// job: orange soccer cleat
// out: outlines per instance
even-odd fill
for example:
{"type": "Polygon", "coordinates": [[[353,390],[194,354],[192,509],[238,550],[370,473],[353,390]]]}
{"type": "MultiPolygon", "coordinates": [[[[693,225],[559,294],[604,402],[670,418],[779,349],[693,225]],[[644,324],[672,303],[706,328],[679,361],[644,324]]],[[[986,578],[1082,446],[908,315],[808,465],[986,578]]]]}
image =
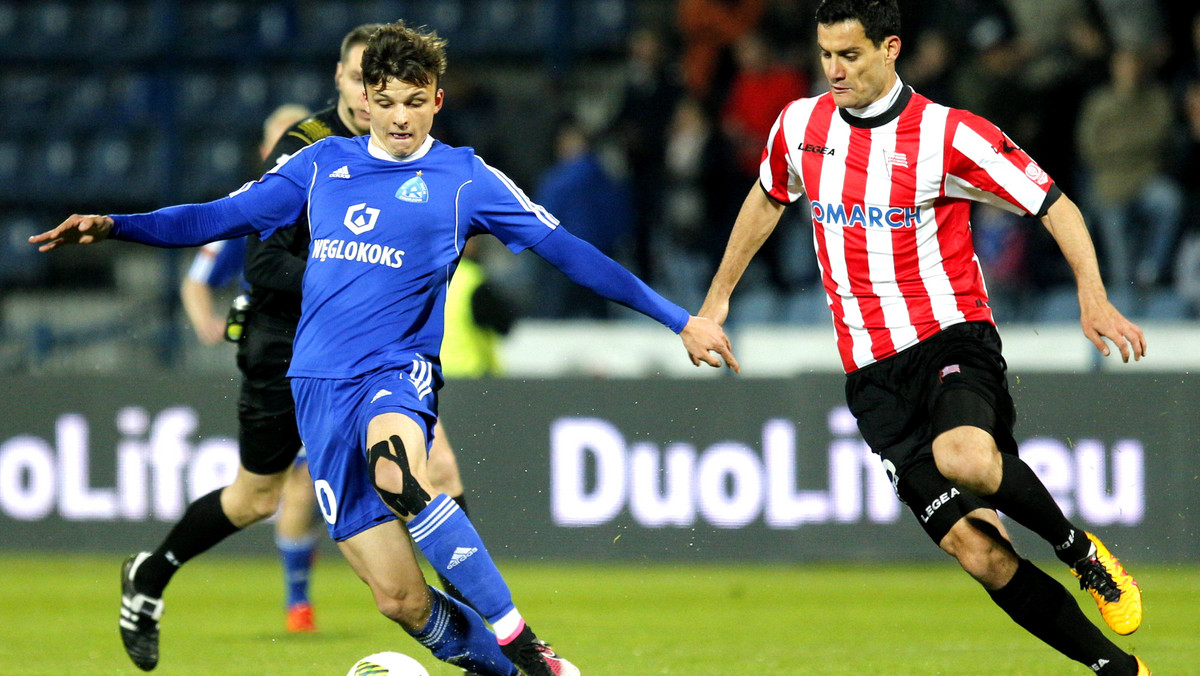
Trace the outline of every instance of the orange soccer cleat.
{"type": "Polygon", "coordinates": [[[1088,532],[1087,536],[1093,546],[1090,556],[1076,563],[1071,572],[1080,580],[1081,589],[1089,591],[1099,608],[1104,620],[1113,631],[1122,635],[1128,635],[1137,630],[1142,620],[1142,607],[1141,592],[1137,583],[1097,537],[1088,532]]]}

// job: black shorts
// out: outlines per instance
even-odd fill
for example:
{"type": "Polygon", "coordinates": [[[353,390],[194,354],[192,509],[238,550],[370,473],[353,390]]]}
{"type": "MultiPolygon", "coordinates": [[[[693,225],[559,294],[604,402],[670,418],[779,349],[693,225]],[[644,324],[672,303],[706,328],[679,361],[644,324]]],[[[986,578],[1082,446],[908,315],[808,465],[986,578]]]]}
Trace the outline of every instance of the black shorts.
{"type": "Polygon", "coordinates": [[[241,464],[246,470],[261,475],[274,474],[287,469],[293,464],[302,446],[296,422],[294,402],[287,373],[291,361],[295,331],[295,323],[258,314],[251,314],[247,317],[243,340],[238,344],[237,365],[243,376],[238,406],[239,426],[239,449],[241,464]]]}
{"type": "Polygon", "coordinates": [[[846,400],[868,445],[881,458],[899,498],[909,507],[930,537],[938,544],[961,517],[978,508],[992,508],[988,502],[962,489],[939,473],[932,454],[932,441],[941,433],[962,425],[978,427],[990,433],[1002,452],[1016,454],[1017,446],[1012,433],[1016,413],[1008,389],[1000,338],[994,326],[986,322],[969,322],[951,326],[935,336],[897,354],[851,373],[846,380],[846,400]]]}

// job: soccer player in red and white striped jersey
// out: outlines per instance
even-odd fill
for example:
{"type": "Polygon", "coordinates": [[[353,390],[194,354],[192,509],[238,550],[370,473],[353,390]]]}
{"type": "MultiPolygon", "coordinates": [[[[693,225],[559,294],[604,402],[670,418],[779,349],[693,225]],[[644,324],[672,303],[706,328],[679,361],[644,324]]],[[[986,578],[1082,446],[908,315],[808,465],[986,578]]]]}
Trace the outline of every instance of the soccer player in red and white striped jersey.
{"type": "Polygon", "coordinates": [[[1033,471],[1018,456],[1012,429],[1015,416],[986,287],[971,239],[970,207],[973,200],[1039,218],[1055,239],[1076,276],[1084,333],[1106,357],[1112,341],[1125,361],[1145,356],[1144,334],[1108,302],[1094,250],[1080,211],[1028,154],[990,122],[972,113],[939,105],[912,91],[897,75],[899,15],[895,0],[823,0],[817,11],[817,42],[830,93],[791,102],[782,110],[765,144],[758,182],[746,197],[700,314],[724,323],[733,289],[788,205],[808,200],[816,250],[847,380],[847,401],[869,446],[879,455],[897,490],[933,541],[957,560],[1015,622],[1060,652],[1104,676],[1137,676],[1150,673],[1141,660],[1122,651],[1082,614],[1065,587],[1016,553],[996,509],[1043,537],[1091,593],[1112,630],[1127,635],[1141,624],[1141,601],[1138,586],[1099,540],[1070,523],[1033,471]]]}

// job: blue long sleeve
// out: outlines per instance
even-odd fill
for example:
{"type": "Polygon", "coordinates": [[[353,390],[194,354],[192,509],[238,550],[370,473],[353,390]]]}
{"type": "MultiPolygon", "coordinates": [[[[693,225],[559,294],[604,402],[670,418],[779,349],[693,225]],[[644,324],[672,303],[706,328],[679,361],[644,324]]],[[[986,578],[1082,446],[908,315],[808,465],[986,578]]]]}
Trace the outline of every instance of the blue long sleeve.
{"type": "Polygon", "coordinates": [[[173,206],[142,214],[112,215],[114,225],[109,238],[132,241],[159,247],[189,247],[248,234],[256,230],[250,221],[234,203],[233,199],[228,197],[205,203],[173,206]]]}
{"type": "Polygon", "coordinates": [[[611,300],[655,319],[678,334],[683,330],[690,318],[689,313],[681,307],[665,299],[629,271],[590,244],[559,227],[555,229],[532,248],[535,253],[556,267],[575,283],[582,285],[611,300]]]}
{"type": "Polygon", "coordinates": [[[256,181],[249,183],[227,197],[209,202],[168,207],[144,214],[113,215],[114,225],[109,237],[162,247],[184,247],[201,245],[213,241],[241,236],[257,231],[265,238],[277,229],[294,225],[307,201],[306,184],[273,172],[256,181]]]}

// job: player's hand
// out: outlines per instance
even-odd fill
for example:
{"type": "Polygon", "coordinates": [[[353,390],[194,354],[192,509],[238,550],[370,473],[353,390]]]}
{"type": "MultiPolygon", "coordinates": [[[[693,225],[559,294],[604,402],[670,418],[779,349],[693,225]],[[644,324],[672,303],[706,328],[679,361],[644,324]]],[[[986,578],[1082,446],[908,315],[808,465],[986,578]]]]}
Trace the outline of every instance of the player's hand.
{"type": "Polygon", "coordinates": [[[692,316],[680,335],[694,365],[698,366],[703,362],[718,369],[724,363],[735,372],[740,373],[740,368],[736,359],[733,355],[730,341],[721,326],[716,322],[706,317],[692,316]]]}
{"type": "Polygon", "coordinates": [[[73,214],[53,229],[30,237],[28,242],[42,245],[37,249],[41,252],[45,252],[70,244],[88,244],[100,242],[107,237],[113,226],[113,221],[110,217],[101,215],[85,215],[73,214]]]}
{"type": "Polygon", "coordinates": [[[1108,339],[1119,349],[1123,362],[1128,362],[1131,355],[1137,361],[1146,354],[1146,343],[1143,332],[1138,326],[1127,319],[1106,299],[1081,301],[1081,323],[1084,334],[1105,357],[1109,356],[1110,349],[1103,339],[1108,339]]]}

